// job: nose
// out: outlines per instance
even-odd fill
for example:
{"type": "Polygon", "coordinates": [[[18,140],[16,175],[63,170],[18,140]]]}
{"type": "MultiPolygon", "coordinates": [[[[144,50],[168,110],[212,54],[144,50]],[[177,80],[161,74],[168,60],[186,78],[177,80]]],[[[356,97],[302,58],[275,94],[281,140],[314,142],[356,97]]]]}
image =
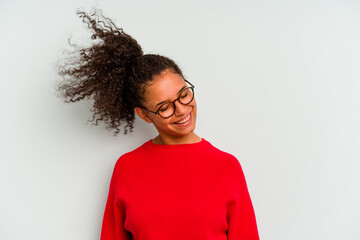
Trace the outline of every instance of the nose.
{"type": "Polygon", "coordinates": [[[174,103],[176,108],[175,111],[175,115],[179,116],[183,115],[187,112],[186,108],[187,110],[187,106],[182,104],[178,101],[177,101],[174,103]]]}

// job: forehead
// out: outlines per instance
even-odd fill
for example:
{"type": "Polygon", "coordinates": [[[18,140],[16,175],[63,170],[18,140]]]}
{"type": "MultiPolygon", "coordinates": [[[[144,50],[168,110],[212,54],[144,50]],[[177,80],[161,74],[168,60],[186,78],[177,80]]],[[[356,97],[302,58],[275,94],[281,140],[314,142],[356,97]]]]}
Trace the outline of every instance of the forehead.
{"type": "Polygon", "coordinates": [[[182,76],[173,72],[169,70],[165,70],[162,74],[155,76],[150,85],[146,88],[145,95],[145,99],[148,106],[154,106],[160,102],[170,100],[174,100],[178,95],[179,90],[186,86],[186,83],[182,76]]]}

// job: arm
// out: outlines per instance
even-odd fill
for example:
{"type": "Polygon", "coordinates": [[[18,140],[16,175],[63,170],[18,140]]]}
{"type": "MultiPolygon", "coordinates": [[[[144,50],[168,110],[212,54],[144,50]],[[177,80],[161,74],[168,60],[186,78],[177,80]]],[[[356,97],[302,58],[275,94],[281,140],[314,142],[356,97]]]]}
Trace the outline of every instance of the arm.
{"type": "Polygon", "coordinates": [[[240,164],[236,158],[235,169],[235,175],[232,184],[234,184],[234,200],[228,204],[228,221],[229,225],[228,230],[228,240],[259,240],[259,238],[257,226],[256,219],[253,207],[248,190],[246,182],[245,177],[240,164]]]}
{"type": "Polygon", "coordinates": [[[107,202],[105,208],[102,227],[101,234],[101,240],[131,240],[131,233],[124,228],[125,212],[125,207],[123,203],[118,200],[119,193],[118,188],[119,173],[118,168],[118,162],[115,166],[113,174],[111,179],[108,197],[107,202]]]}

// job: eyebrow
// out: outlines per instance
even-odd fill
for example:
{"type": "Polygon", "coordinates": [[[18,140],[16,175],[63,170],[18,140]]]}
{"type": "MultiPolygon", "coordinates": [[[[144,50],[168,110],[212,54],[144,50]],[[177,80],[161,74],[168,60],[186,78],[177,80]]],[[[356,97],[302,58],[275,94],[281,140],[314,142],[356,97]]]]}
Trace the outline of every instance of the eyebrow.
{"type": "MultiPolygon", "coordinates": [[[[166,100],[164,101],[163,101],[157,104],[156,107],[160,105],[169,101],[170,100],[166,100]]],[[[183,86],[178,92],[177,94],[179,94],[182,90],[186,88],[188,86],[183,86]]]]}

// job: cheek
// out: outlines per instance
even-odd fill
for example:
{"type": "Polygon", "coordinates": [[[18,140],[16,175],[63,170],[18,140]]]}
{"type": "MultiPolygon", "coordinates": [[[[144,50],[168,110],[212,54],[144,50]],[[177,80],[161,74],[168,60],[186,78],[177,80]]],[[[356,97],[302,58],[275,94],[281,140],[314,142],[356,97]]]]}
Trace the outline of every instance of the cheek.
{"type": "Polygon", "coordinates": [[[154,121],[154,125],[155,123],[158,127],[163,128],[165,127],[166,129],[166,126],[171,124],[171,120],[170,120],[171,118],[167,119],[156,119],[158,120],[154,121]]]}
{"type": "MultiPolygon", "coordinates": [[[[193,107],[193,111],[196,115],[197,105],[195,101],[194,101],[194,102],[191,106],[193,107]]],[[[194,100],[195,100],[195,99],[194,98],[194,100]]]]}
{"type": "Polygon", "coordinates": [[[193,102],[194,107],[198,106],[197,105],[196,100],[194,97],[193,102]]]}

